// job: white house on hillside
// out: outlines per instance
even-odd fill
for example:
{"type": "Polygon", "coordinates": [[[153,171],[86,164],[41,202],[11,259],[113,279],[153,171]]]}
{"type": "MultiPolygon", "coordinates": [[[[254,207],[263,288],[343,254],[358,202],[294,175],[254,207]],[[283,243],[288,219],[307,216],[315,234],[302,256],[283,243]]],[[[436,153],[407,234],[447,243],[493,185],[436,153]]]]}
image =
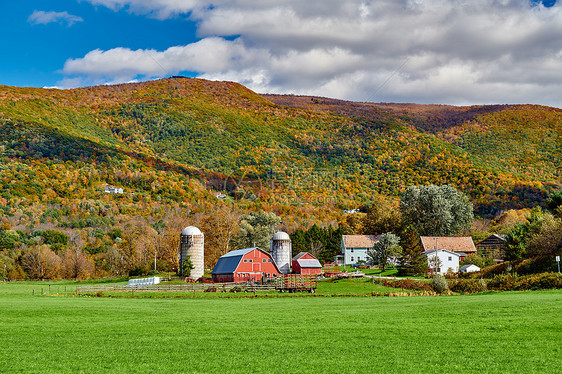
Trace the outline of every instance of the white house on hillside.
{"type": "Polygon", "coordinates": [[[427,257],[428,263],[428,268],[431,270],[441,274],[446,274],[449,270],[452,272],[459,272],[459,262],[460,256],[458,253],[447,250],[440,249],[436,250],[434,249],[425,251],[422,253],[427,257]],[[436,267],[435,258],[438,257],[437,266],[437,270],[436,267]]]}
{"type": "Polygon", "coordinates": [[[123,188],[118,188],[110,186],[106,186],[104,189],[105,194],[106,193],[115,194],[123,194],[123,188]]]}
{"type": "Polygon", "coordinates": [[[356,264],[361,261],[368,261],[367,255],[367,251],[371,250],[373,246],[379,239],[379,237],[375,235],[343,235],[342,238],[341,246],[345,265],[349,265],[356,264]]]}

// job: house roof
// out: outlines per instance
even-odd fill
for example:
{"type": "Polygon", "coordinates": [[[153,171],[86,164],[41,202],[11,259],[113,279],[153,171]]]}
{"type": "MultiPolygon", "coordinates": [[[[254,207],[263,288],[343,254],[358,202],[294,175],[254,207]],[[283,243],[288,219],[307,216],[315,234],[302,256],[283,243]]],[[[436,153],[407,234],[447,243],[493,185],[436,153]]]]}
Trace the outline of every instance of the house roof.
{"type": "MultiPolygon", "coordinates": [[[[451,254],[456,256],[458,257],[462,256],[457,252],[455,252],[443,249],[439,249],[438,251],[440,252],[451,254]]],[[[437,250],[434,249],[430,250],[427,250],[421,253],[423,254],[427,256],[427,255],[432,254],[436,252],[437,252],[437,250]]]]}
{"type": "Polygon", "coordinates": [[[316,259],[298,259],[297,262],[301,268],[322,268],[322,266],[318,260],[316,259]]]}
{"type": "Polygon", "coordinates": [[[442,249],[447,250],[454,252],[463,252],[467,254],[476,252],[476,248],[473,241],[471,237],[436,237],[422,236],[421,238],[422,246],[424,250],[430,250],[435,249],[437,238],[437,243],[438,249],[442,249]]]}
{"type": "Polygon", "coordinates": [[[375,235],[342,235],[342,243],[344,248],[372,248],[375,243],[379,240],[379,236],[375,235]]]}

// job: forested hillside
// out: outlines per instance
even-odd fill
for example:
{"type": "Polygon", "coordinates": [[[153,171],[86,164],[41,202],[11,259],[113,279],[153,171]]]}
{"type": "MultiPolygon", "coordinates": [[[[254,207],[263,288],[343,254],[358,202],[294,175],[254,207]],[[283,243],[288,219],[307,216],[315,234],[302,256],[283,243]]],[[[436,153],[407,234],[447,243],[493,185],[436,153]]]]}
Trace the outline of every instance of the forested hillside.
{"type": "MultiPolygon", "coordinates": [[[[533,207],[560,185],[562,114],[559,109],[531,106],[492,106],[464,107],[353,103],[322,98],[268,95],[261,96],[236,83],[174,77],[158,81],[67,90],[0,87],[0,218],[3,232],[0,241],[2,256],[19,259],[32,248],[57,248],[49,233],[59,232],[98,261],[95,266],[113,273],[124,251],[138,250],[149,233],[151,246],[165,246],[161,241],[192,222],[212,225],[208,219],[253,211],[275,212],[282,220],[281,227],[289,231],[317,225],[337,224],[346,209],[367,207],[377,193],[396,198],[410,185],[449,184],[466,193],[475,205],[476,214],[490,217],[505,209],[533,207]],[[104,194],[105,186],[123,187],[125,194],[104,194]],[[221,191],[226,199],[214,197],[221,191]]],[[[137,263],[146,262],[150,251],[132,256],[137,263]]]]}

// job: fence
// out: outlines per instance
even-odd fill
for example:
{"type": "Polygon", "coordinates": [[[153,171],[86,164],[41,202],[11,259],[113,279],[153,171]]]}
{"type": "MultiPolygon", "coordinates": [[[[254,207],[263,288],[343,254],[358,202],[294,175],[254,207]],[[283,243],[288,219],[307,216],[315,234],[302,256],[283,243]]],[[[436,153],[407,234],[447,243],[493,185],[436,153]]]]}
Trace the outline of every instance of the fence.
{"type": "Polygon", "coordinates": [[[256,284],[243,282],[245,283],[219,283],[197,284],[171,285],[152,285],[148,286],[136,285],[99,285],[77,286],[75,291],[79,294],[81,293],[102,292],[187,292],[204,292],[206,291],[219,292],[223,291],[228,292],[234,289],[247,292],[262,291],[275,291],[276,287],[275,284],[256,284]]]}

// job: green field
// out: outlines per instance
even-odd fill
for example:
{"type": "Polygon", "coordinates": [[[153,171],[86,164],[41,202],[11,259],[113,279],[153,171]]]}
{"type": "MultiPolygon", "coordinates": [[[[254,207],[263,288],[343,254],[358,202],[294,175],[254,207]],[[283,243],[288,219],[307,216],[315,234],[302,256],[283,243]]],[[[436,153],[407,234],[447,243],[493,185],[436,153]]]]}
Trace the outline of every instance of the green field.
{"type": "MultiPolygon", "coordinates": [[[[32,296],[31,291],[47,284],[45,283],[0,283],[0,372],[5,373],[215,373],[219,372],[312,373],[419,373],[483,372],[550,373],[559,372],[562,362],[562,291],[507,292],[460,296],[416,297],[316,297],[175,299],[111,298],[48,296],[32,296]]],[[[54,287],[74,286],[71,282],[58,282],[54,287]]]]}

